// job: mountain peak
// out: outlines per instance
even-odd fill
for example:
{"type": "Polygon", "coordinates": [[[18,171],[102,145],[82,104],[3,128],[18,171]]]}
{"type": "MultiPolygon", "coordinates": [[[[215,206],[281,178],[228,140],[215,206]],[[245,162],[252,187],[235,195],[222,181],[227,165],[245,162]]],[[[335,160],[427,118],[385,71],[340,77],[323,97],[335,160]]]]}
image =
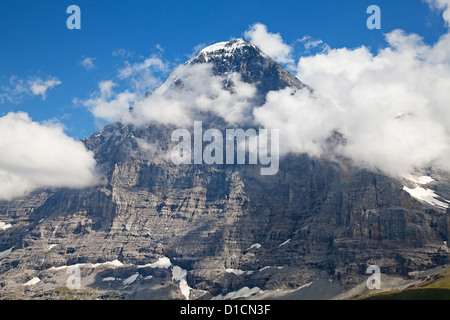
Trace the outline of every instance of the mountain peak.
{"type": "Polygon", "coordinates": [[[263,97],[270,91],[283,89],[289,86],[295,90],[306,88],[307,86],[295,77],[255,45],[241,38],[237,38],[229,41],[218,42],[199,51],[195,56],[184,64],[190,66],[203,63],[211,63],[213,66],[212,71],[214,75],[223,76],[227,77],[233,73],[238,73],[244,82],[255,84],[259,93],[263,97]]]}
{"type": "Polygon", "coordinates": [[[247,41],[241,38],[237,38],[229,41],[219,42],[204,48],[198,53],[196,57],[203,55],[207,63],[211,57],[220,56],[226,56],[235,54],[237,51],[241,51],[247,47],[252,48],[258,50],[255,46],[247,41]]]}

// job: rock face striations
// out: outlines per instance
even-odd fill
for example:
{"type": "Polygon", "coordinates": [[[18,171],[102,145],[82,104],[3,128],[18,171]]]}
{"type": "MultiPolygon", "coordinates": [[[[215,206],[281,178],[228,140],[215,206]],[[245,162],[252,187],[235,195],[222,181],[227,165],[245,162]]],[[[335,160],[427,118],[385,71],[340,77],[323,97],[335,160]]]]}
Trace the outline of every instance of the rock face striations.
{"type": "MultiPolygon", "coordinates": [[[[368,279],[365,271],[369,265],[377,264],[383,273],[404,276],[414,272],[449,263],[449,250],[447,246],[450,230],[450,211],[444,198],[438,206],[413,198],[403,187],[413,187],[412,181],[396,179],[356,167],[347,159],[335,160],[292,154],[280,158],[279,171],[275,176],[261,176],[258,166],[242,165],[175,165],[167,156],[173,144],[170,139],[174,126],[154,122],[144,126],[116,123],[106,127],[83,141],[86,147],[94,152],[103,181],[99,185],[80,190],[62,189],[44,189],[12,202],[0,202],[0,299],[19,298],[48,299],[65,297],[73,290],[82,295],[98,298],[149,299],[199,299],[233,297],[244,297],[262,290],[296,288],[321,278],[333,280],[345,289],[368,279]]],[[[231,74],[238,74],[241,81],[254,85],[257,93],[255,105],[263,103],[266,92],[288,88],[295,90],[312,90],[251,44],[241,39],[208,46],[185,64],[186,68],[207,63],[212,65],[212,74],[226,77],[231,74]]],[[[433,173],[434,181],[425,186],[448,200],[448,175],[433,173]]],[[[151,94],[164,94],[171,90],[182,90],[184,78],[171,75],[162,86],[151,94]]],[[[223,119],[209,119],[220,129],[225,129],[227,124],[223,119]]],[[[344,143],[337,131],[329,140],[334,143],[344,143]]],[[[233,83],[228,81],[223,87],[233,92],[233,83]]]]}

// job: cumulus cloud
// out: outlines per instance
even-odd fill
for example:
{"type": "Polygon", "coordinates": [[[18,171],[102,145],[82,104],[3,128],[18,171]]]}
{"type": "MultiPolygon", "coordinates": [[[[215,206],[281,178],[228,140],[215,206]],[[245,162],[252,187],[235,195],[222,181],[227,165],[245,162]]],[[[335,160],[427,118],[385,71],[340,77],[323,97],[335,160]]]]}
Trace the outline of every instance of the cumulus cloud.
{"type": "Polygon", "coordinates": [[[288,90],[268,93],[266,105],[254,110],[255,119],[265,127],[280,127],[281,152],[306,152],[316,157],[324,154],[324,142],[335,131],[342,132],[347,142],[336,150],[339,154],[354,160],[358,165],[397,176],[407,174],[430,165],[450,171],[450,110],[447,105],[450,100],[450,34],[445,34],[434,45],[427,45],[419,35],[406,33],[398,29],[386,34],[386,47],[373,54],[368,47],[330,49],[312,56],[303,57],[298,61],[297,74],[298,78],[315,89],[312,95],[305,91],[293,93],[288,90]]]}
{"type": "Polygon", "coordinates": [[[182,126],[192,124],[193,120],[200,114],[212,113],[221,117],[229,123],[236,123],[244,121],[251,116],[253,106],[252,100],[256,92],[255,86],[242,82],[237,73],[231,74],[226,78],[212,75],[212,64],[199,64],[191,66],[181,65],[175,69],[168,81],[156,90],[152,95],[142,96],[128,90],[118,93],[114,92],[115,83],[111,81],[100,82],[99,93],[84,101],[84,105],[89,107],[96,117],[112,122],[118,122],[133,124],[138,126],[153,122],[182,126]],[[224,90],[223,85],[226,80],[234,82],[233,90],[224,90]],[[129,112],[132,105],[133,112],[129,112]],[[178,82],[178,87],[169,87],[176,86],[178,82]]]}
{"type": "Polygon", "coordinates": [[[178,87],[173,90],[169,90],[163,86],[156,90],[154,94],[135,103],[133,114],[128,114],[122,121],[136,123],[136,121],[150,122],[155,121],[167,124],[182,125],[191,124],[197,115],[212,113],[219,116],[229,123],[245,122],[251,115],[251,111],[253,107],[252,100],[256,92],[255,86],[242,81],[237,73],[232,73],[225,77],[212,75],[212,64],[197,64],[191,66],[181,65],[173,72],[172,77],[166,84],[174,84],[178,82],[178,87]],[[224,90],[224,81],[234,82],[233,90],[224,90]]]}
{"type": "Polygon", "coordinates": [[[82,143],[65,135],[62,128],[56,125],[44,125],[32,121],[28,114],[21,112],[16,113],[10,113],[0,118],[0,155],[0,200],[9,200],[22,196],[38,188],[45,187],[59,187],[82,188],[95,183],[96,179],[94,171],[95,163],[92,152],[87,151],[82,143]]]}
{"type": "Polygon", "coordinates": [[[283,90],[269,92],[266,97],[266,102],[263,106],[255,108],[253,112],[256,122],[264,127],[268,129],[279,129],[280,137],[280,154],[284,155],[288,153],[307,153],[313,156],[320,156],[322,152],[322,141],[331,133],[334,128],[333,109],[327,106],[323,99],[318,99],[311,94],[308,90],[301,90],[294,92],[288,88],[283,90]]]}
{"type": "Polygon", "coordinates": [[[128,113],[130,106],[136,98],[136,94],[127,90],[123,92],[117,93],[113,89],[118,85],[111,80],[106,80],[99,83],[99,90],[93,94],[92,94],[90,98],[80,102],[85,106],[88,107],[95,117],[111,122],[119,121],[123,116],[124,114],[128,113]]]}
{"type": "Polygon", "coordinates": [[[284,42],[280,34],[270,33],[265,25],[261,23],[254,23],[246,32],[245,30],[244,36],[249,39],[249,41],[259,47],[260,49],[279,63],[288,64],[294,63],[294,60],[292,58],[292,48],[284,42]]]}
{"type": "Polygon", "coordinates": [[[42,97],[42,101],[46,99],[46,94],[47,90],[51,89],[58,85],[62,83],[58,78],[54,77],[53,76],[52,78],[45,80],[38,78],[33,79],[28,81],[29,86],[32,93],[32,94],[36,95],[40,95],[42,97]]]}
{"type": "MultiPolygon", "coordinates": [[[[408,34],[401,30],[393,30],[385,35],[385,47],[375,52],[364,46],[353,48],[331,48],[319,40],[313,40],[307,36],[299,40],[308,49],[323,48],[313,55],[303,56],[296,65],[296,76],[314,89],[313,93],[308,89],[293,91],[288,88],[268,93],[264,105],[254,106],[255,87],[240,80],[237,74],[230,74],[223,77],[212,76],[210,64],[186,65],[179,66],[164,84],[151,95],[142,99],[127,91],[114,93],[114,83],[104,83],[95,103],[91,105],[94,114],[105,119],[140,125],[153,122],[183,126],[190,125],[200,115],[211,113],[234,125],[249,123],[269,129],[279,129],[280,139],[280,154],[295,153],[306,153],[317,157],[330,155],[325,142],[336,132],[341,132],[345,142],[335,147],[334,153],[352,160],[360,166],[395,176],[405,175],[430,165],[450,171],[450,84],[450,33],[445,34],[434,44],[426,44],[418,34],[408,34]],[[223,85],[231,80],[235,85],[231,90],[224,90],[223,85]],[[131,99],[134,103],[132,113],[129,106],[131,99]]],[[[292,64],[292,48],[285,44],[280,34],[270,34],[265,26],[258,23],[246,30],[246,37],[278,61],[292,64]]],[[[428,3],[442,10],[444,19],[448,22],[449,1],[435,0],[428,3]]],[[[142,66],[129,64],[123,73],[124,77],[139,71],[142,66]]]]}
{"type": "Polygon", "coordinates": [[[86,70],[92,70],[96,68],[96,64],[95,66],[94,61],[96,58],[91,57],[87,57],[85,58],[79,62],[86,70]]]}
{"type": "Polygon", "coordinates": [[[131,63],[129,61],[125,61],[125,66],[118,69],[118,80],[126,80],[130,82],[132,87],[133,91],[138,92],[141,94],[145,94],[146,92],[151,90],[155,87],[160,84],[161,80],[160,78],[160,74],[165,74],[168,70],[168,65],[158,56],[155,54],[146,58],[142,61],[131,63]]]}
{"type": "Polygon", "coordinates": [[[119,78],[123,79],[128,78],[134,75],[139,74],[145,71],[151,72],[153,70],[164,71],[166,70],[166,66],[162,60],[154,55],[147,58],[142,62],[135,63],[131,64],[127,61],[125,63],[125,67],[119,69],[118,74],[119,78]]]}
{"type": "Polygon", "coordinates": [[[4,85],[0,87],[0,102],[3,103],[7,102],[14,103],[20,103],[25,96],[34,95],[40,95],[43,101],[46,99],[46,95],[48,90],[53,88],[63,83],[58,78],[49,76],[45,80],[41,78],[37,77],[29,77],[26,79],[22,79],[16,76],[11,76],[8,85],[4,85]]]}
{"type": "Polygon", "coordinates": [[[449,157],[450,138],[449,134],[450,112],[448,108],[448,102],[450,98],[450,39],[447,34],[432,46],[426,46],[418,35],[408,35],[398,29],[386,35],[387,47],[373,56],[367,48],[347,49],[347,48],[331,50],[327,53],[300,59],[298,66],[299,76],[317,90],[317,94],[327,100],[327,105],[335,109],[334,126],[339,128],[349,139],[349,143],[343,148],[342,153],[370,167],[381,169],[390,173],[404,173],[437,162],[446,169],[450,169],[449,157]]]}
{"type": "MultiPolygon", "coordinates": [[[[117,78],[113,80],[104,80],[99,83],[98,90],[92,93],[88,99],[81,99],[75,98],[73,103],[80,103],[89,109],[97,119],[113,122],[119,121],[128,113],[130,108],[135,104],[137,100],[141,99],[161,83],[160,76],[168,70],[168,66],[158,55],[153,55],[138,62],[132,63],[125,61],[123,66],[117,70],[117,78]],[[127,90],[120,89],[120,83],[127,85],[127,90]]],[[[119,51],[117,54],[125,54],[126,52],[119,51]]]]}
{"type": "Polygon", "coordinates": [[[448,26],[450,26],[450,0],[425,0],[429,5],[432,8],[434,8],[438,10],[442,10],[443,12],[443,18],[448,26]]]}

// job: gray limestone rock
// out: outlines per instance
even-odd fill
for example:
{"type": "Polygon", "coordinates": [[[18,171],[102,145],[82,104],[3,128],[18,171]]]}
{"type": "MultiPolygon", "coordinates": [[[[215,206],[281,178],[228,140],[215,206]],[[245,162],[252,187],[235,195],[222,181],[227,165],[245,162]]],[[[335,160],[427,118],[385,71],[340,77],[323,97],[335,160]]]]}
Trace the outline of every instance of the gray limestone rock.
{"type": "MultiPolygon", "coordinates": [[[[331,279],[342,288],[361,283],[368,265],[377,264],[383,273],[407,277],[409,273],[449,263],[449,250],[446,244],[450,230],[450,211],[418,201],[402,189],[405,182],[359,168],[346,159],[312,158],[306,155],[289,155],[281,158],[279,173],[273,176],[261,176],[257,165],[175,165],[164,156],[171,148],[170,135],[174,127],[156,124],[140,127],[116,123],[104,128],[83,141],[86,147],[94,152],[103,184],[80,190],[64,189],[39,190],[21,199],[0,203],[0,220],[12,226],[0,231],[0,298],[46,299],[62,297],[70,274],[66,272],[69,266],[80,266],[81,291],[96,297],[119,297],[123,299],[205,299],[237,291],[244,287],[266,290],[294,289],[318,279],[331,279]],[[151,154],[139,145],[143,140],[156,146],[151,154]],[[171,260],[165,267],[158,266],[158,262],[163,256],[171,260]],[[186,271],[184,278],[178,274],[180,269],[186,271]],[[28,282],[35,278],[39,279],[38,283],[28,282]]],[[[256,84],[262,98],[269,91],[290,87],[297,91],[307,87],[255,47],[243,40],[235,40],[213,54],[201,53],[187,63],[213,62],[213,72],[220,74],[233,70],[239,73],[244,81],[256,84]],[[237,44],[240,46],[223,58],[220,51],[237,44]]],[[[436,174],[436,191],[448,196],[448,176],[436,174]]],[[[345,143],[345,139],[336,131],[330,138],[330,144],[345,143]]]]}

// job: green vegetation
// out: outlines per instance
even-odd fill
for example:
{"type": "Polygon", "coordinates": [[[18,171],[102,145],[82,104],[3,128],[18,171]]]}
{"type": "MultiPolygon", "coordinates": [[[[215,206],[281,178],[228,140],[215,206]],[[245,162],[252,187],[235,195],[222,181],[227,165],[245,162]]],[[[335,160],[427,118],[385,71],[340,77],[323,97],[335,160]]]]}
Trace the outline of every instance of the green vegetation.
{"type": "Polygon", "coordinates": [[[63,300],[120,300],[125,298],[124,295],[113,291],[101,292],[92,289],[78,290],[73,290],[66,287],[59,287],[43,294],[38,297],[34,297],[34,299],[63,300]]]}
{"type": "Polygon", "coordinates": [[[402,290],[393,290],[374,294],[367,297],[361,298],[367,300],[450,300],[450,269],[449,269],[432,277],[421,284],[413,287],[402,290]]]}

